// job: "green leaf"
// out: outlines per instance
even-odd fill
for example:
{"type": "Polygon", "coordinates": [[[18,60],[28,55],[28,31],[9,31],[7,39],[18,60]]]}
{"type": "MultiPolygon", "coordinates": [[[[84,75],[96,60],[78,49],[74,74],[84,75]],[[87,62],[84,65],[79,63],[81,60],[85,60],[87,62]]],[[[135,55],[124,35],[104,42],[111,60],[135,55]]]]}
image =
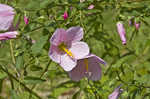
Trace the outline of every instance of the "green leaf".
{"type": "Polygon", "coordinates": [[[16,68],[19,69],[23,68],[24,63],[23,56],[18,56],[16,60],[16,68]]]}
{"type": "Polygon", "coordinates": [[[18,96],[16,91],[15,90],[11,90],[11,99],[20,99],[19,96],[18,96]]]}
{"type": "Polygon", "coordinates": [[[39,66],[33,65],[30,67],[31,72],[32,71],[41,71],[43,68],[39,66]]]}
{"type": "Polygon", "coordinates": [[[0,79],[0,94],[2,91],[2,87],[4,79],[0,79]]]}
{"type": "Polygon", "coordinates": [[[77,91],[73,96],[72,99],[79,99],[79,96],[81,91],[77,91]]]}
{"type": "Polygon", "coordinates": [[[42,37],[31,47],[32,53],[36,55],[37,54],[41,53],[42,49],[46,43],[48,39],[48,36],[44,36],[42,37]]]}
{"type": "Polygon", "coordinates": [[[29,84],[36,84],[45,82],[47,80],[42,79],[38,77],[37,77],[28,76],[24,78],[24,83],[29,84]]]}

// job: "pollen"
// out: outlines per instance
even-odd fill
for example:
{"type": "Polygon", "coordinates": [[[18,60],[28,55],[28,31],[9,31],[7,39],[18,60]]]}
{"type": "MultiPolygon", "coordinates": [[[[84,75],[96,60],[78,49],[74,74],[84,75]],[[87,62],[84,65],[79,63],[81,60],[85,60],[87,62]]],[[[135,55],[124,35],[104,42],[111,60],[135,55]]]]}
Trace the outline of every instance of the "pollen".
{"type": "Polygon", "coordinates": [[[59,45],[59,49],[64,52],[69,56],[73,58],[74,58],[74,56],[71,51],[70,51],[67,49],[65,44],[63,43],[59,45]]]}
{"type": "Polygon", "coordinates": [[[84,59],[84,63],[86,67],[86,72],[88,72],[88,59],[84,59]]]}

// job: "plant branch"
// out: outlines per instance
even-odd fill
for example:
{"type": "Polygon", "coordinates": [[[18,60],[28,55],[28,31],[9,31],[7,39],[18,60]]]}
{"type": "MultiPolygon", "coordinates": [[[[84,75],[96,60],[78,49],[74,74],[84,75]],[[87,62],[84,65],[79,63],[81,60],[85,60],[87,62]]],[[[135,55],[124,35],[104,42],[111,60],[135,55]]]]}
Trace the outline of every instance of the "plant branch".
{"type": "Polygon", "coordinates": [[[13,48],[12,41],[11,39],[9,43],[10,45],[10,51],[13,63],[14,64],[16,64],[15,58],[13,52],[13,48]]]}
{"type": "Polygon", "coordinates": [[[42,99],[39,95],[30,89],[23,83],[10,73],[1,66],[0,65],[1,70],[3,70],[8,76],[9,74],[9,78],[10,77],[16,81],[22,86],[30,93],[31,93],[39,99],[42,99]]]}
{"type": "MultiPolygon", "coordinates": [[[[52,61],[50,59],[48,63],[46,66],[46,67],[43,72],[40,76],[41,79],[43,76],[47,71],[49,66],[52,61]]],[[[36,84],[32,86],[31,90],[33,90],[36,86],[36,84]]]]}

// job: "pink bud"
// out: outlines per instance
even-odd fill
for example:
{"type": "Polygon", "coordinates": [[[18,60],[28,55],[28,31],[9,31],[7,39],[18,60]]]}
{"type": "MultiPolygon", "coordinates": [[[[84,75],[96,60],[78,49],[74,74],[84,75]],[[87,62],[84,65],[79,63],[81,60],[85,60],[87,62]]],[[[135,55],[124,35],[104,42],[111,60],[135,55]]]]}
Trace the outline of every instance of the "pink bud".
{"type": "Polygon", "coordinates": [[[64,12],[63,17],[65,21],[68,17],[68,13],[66,12],[64,12]]]}
{"type": "Polygon", "coordinates": [[[32,44],[36,43],[36,40],[32,40],[32,44]]]}
{"type": "Polygon", "coordinates": [[[92,3],[88,8],[89,10],[94,8],[94,5],[92,3]]]}
{"type": "Polygon", "coordinates": [[[122,39],[122,44],[125,45],[126,43],[126,39],[125,34],[126,34],[123,24],[121,22],[117,22],[117,30],[120,36],[121,41],[122,39]]]}
{"type": "Polygon", "coordinates": [[[136,23],[135,21],[134,25],[137,31],[140,27],[140,23],[136,23]]]}
{"type": "Polygon", "coordinates": [[[26,25],[29,24],[29,20],[25,15],[24,17],[24,21],[26,25]]]}

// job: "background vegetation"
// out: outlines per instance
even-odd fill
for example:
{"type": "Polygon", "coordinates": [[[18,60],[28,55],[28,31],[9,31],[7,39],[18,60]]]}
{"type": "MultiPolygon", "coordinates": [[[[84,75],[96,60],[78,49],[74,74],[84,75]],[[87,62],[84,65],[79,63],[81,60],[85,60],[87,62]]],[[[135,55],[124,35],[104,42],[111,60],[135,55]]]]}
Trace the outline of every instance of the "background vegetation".
{"type": "Polygon", "coordinates": [[[119,99],[150,99],[150,53],[150,30],[149,26],[150,18],[150,4],[149,0],[86,0],[82,3],[78,0],[0,0],[0,3],[9,5],[15,8],[16,14],[14,23],[15,25],[19,19],[20,23],[18,30],[20,34],[17,39],[9,40],[0,42],[0,98],[3,99],[68,99],[107,99],[109,94],[111,94],[116,87],[121,84],[121,88],[124,90],[119,99]],[[83,27],[84,31],[84,37],[83,41],[88,42],[91,52],[102,58],[107,62],[107,66],[101,66],[103,74],[101,80],[93,82],[94,81],[89,81],[85,78],[78,82],[71,81],[67,73],[57,64],[51,61],[48,55],[50,44],[49,39],[53,33],[57,28],[64,28],[66,29],[72,26],[79,26],[83,27]],[[122,45],[120,38],[117,32],[116,25],[117,21],[123,21],[126,31],[127,45],[122,45]],[[134,15],[134,21],[141,22],[139,30],[136,30],[134,25],[129,27],[128,21],[134,15]],[[26,26],[22,18],[26,15],[29,19],[29,24],[26,26]],[[67,11],[69,15],[68,19],[64,20],[62,16],[65,11],[67,11]],[[90,10],[89,11],[88,6],[92,4],[96,7],[90,10]],[[36,41],[36,43],[32,43],[32,39],[36,41]]]}

